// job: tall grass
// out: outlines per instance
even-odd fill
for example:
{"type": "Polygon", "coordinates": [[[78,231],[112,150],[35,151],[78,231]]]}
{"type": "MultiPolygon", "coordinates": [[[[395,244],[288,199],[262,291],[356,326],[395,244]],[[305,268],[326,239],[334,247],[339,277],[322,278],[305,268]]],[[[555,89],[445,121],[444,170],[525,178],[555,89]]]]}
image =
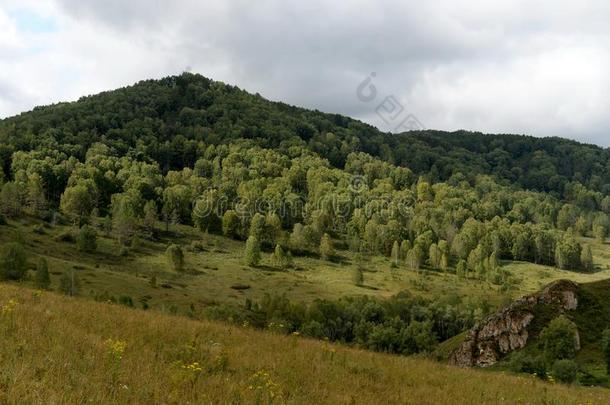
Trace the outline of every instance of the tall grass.
{"type": "Polygon", "coordinates": [[[0,314],[0,403],[143,403],[216,403],[340,404],[347,403],[370,404],[409,403],[416,404],[533,403],[610,403],[610,391],[548,384],[533,378],[453,368],[425,360],[360,351],[294,336],[284,336],[210,322],[201,322],[168,315],[34,291],[3,284],[0,288],[0,307],[12,308],[0,314]]]}

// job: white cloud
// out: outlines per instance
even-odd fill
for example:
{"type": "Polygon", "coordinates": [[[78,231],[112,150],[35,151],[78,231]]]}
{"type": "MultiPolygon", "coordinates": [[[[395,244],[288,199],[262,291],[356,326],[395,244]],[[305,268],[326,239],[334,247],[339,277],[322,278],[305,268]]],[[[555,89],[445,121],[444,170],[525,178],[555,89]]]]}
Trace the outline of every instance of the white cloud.
{"type": "Polygon", "coordinates": [[[355,95],[356,86],[371,72],[377,73],[374,83],[381,97],[393,94],[429,128],[564,136],[610,146],[605,134],[610,122],[610,74],[605,68],[610,60],[610,28],[607,24],[610,5],[602,1],[477,1],[473,0],[425,2],[405,1],[287,1],[263,0],[255,4],[241,0],[205,1],[147,1],[5,0],[0,7],[0,116],[8,116],[44,103],[75,99],[80,96],[118,87],[143,79],[179,73],[188,66],[196,72],[258,92],[270,98],[365,119],[385,130],[390,128],[374,113],[376,103],[362,103],[355,95]],[[56,29],[51,32],[25,32],[10,17],[19,8],[52,20],[56,29]]]}

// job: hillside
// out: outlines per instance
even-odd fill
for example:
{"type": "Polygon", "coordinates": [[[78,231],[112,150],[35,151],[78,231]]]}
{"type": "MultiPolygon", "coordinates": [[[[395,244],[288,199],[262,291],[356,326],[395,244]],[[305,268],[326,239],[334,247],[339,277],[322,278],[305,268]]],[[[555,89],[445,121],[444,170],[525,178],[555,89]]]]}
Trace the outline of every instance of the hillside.
{"type": "Polygon", "coordinates": [[[197,75],[185,73],[159,80],[142,81],[133,86],[82,98],[76,102],[37,108],[30,112],[0,121],[0,161],[4,161],[4,173],[9,172],[12,151],[37,149],[42,145],[53,145],[70,156],[83,159],[89,146],[97,142],[103,142],[123,153],[138,145],[138,153],[154,158],[166,170],[193,166],[196,160],[196,142],[202,141],[208,144],[228,143],[237,139],[252,139],[261,147],[286,149],[303,141],[310,150],[329,160],[334,167],[343,168],[350,152],[364,152],[390,163],[409,168],[418,175],[427,175],[431,181],[446,181],[458,172],[472,180],[478,174],[494,175],[499,181],[515,184],[526,189],[550,192],[570,198],[570,182],[578,182],[593,191],[607,195],[610,190],[610,150],[559,138],[539,138],[517,135],[489,135],[464,131],[449,133],[431,130],[393,134],[383,133],[371,126],[344,116],[313,111],[267,100],[258,94],[252,95],[238,88],[197,75]]]}
{"type": "Polygon", "coordinates": [[[437,353],[453,364],[464,367],[481,367],[493,370],[508,370],[535,373],[544,377],[549,370],[544,358],[544,331],[554,319],[564,316],[573,323],[577,332],[577,349],[573,357],[580,373],[579,382],[588,385],[608,385],[604,348],[604,335],[610,319],[610,311],[608,294],[610,282],[607,278],[599,281],[579,284],[565,280],[558,280],[546,286],[539,291],[522,297],[484,319],[468,332],[441,344],[437,353]]]}
{"type": "Polygon", "coordinates": [[[402,266],[393,272],[390,258],[376,255],[365,263],[363,286],[353,285],[352,274],[357,265],[353,252],[342,251],[343,263],[329,262],[316,257],[296,256],[292,268],[284,270],[273,268],[272,253],[263,252],[262,267],[253,269],[243,263],[244,242],[212,234],[203,234],[190,226],[172,226],[172,231],[153,241],[144,239],[139,247],[130,250],[128,255],[120,255],[113,236],[100,233],[97,238],[97,250],[86,254],[78,251],[74,242],[60,241],[59,237],[75,230],[69,225],[56,225],[52,227],[39,220],[27,219],[0,225],[0,247],[21,238],[28,252],[28,267],[31,271],[28,283],[32,284],[38,259],[46,259],[49,268],[52,291],[59,288],[62,275],[74,271],[81,281],[80,295],[92,298],[117,300],[121,297],[130,297],[137,307],[145,306],[161,310],[173,307],[182,314],[203,312],[206,308],[221,305],[242,306],[246,299],[260,301],[268,293],[284,294],[293,301],[310,303],[318,299],[335,300],[343,296],[367,295],[384,299],[404,291],[427,298],[434,299],[445,296],[455,300],[463,299],[474,303],[485,302],[493,309],[508,301],[536,291],[551,281],[563,279],[584,283],[610,278],[610,248],[591,239],[584,240],[593,247],[594,261],[597,271],[591,273],[573,272],[525,262],[505,262],[503,266],[516,280],[509,290],[487,280],[460,277],[455,274],[434,271],[419,273],[402,266]],[[185,246],[185,261],[190,271],[178,273],[169,268],[165,250],[170,241],[185,246]],[[156,287],[150,284],[153,275],[156,279],[156,287]],[[249,287],[245,289],[231,288],[240,285],[249,287]],[[201,249],[191,250],[193,246],[201,245],[201,249]]]}
{"type": "Polygon", "coordinates": [[[283,336],[210,322],[191,321],[185,318],[127,309],[120,306],[68,298],[2,284],[0,288],[1,330],[0,358],[3,365],[0,371],[0,403],[187,403],[361,403],[420,403],[424,404],[453,403],[606,403],[607,391],[549,384],[532,377],[522,377],[453,368],[424,360],[364,352],[293,336],[283,336]]]}
{"type": "MultiPolygon", "coordinates": [[[[560,278],[586,284],[610,278],[610,210],[608,150],[557,138],[541,139],[509,135],[447,134],[432,131],[392,135],[345,117],[288,106],[197,75],[183,74],[34,110],[0,122],[0,281],[44,290],[204,321],[216,321],[290,336],[297,335],[352,347],[406,356],[449,352],[472,327],[506,304],[560,278]]],[[[605,384],[601,350],[589,350],[596,377],[579,382],[605,384]]],[[[595,343],[608,323],[605,319],[596,325],[595,343]]]]}

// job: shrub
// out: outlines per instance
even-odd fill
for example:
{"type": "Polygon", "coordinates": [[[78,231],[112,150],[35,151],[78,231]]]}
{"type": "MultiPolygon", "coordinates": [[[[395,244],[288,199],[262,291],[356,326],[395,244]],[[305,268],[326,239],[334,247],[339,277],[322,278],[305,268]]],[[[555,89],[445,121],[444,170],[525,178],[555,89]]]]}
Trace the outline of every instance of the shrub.
{"type": "Polygon", "coordinates": [[[94,228],[93,228],[88,225],[83,225],[80,229],[77,235],[76,242],[78,250],[84,252],[94,252],[97,247],[97,233],[94,228]]]}
{"type": "Polygon", "coordinates": [[[134,233],[130,241],[130,247],[132,250],[136,250],[140,248],[141,244],[141,240],[139,235],[137,234],[139,233],[134,233]]]}
{"type": "Polygon", "coordinates": [[[320,253],[321,257],[325,260],[330,260],[334,255],[334,249],[333,245],[332,240],[329,235],[325,233],[322,237],[320,244],[320,253]]]}
{"type": "Polygon", "coordinates": [[[25,250],[21,244],[13,242],[4,245],[0,253],[0,279],[20,280],[25,276],[27,269],[27,263],[25,250]]]}
{"type": "Polygon", "coordinates": [[[553,363],[555,360],[568,359],[573,358],[579,348],[577,326],[562,314],[551,321],[547,327],[542,330],[540,337],[544,351],[544,355],[549,363],[553,363]]]}
{"type": "Polygon", "coordinates": [[[37,264],[35,279],[35,287],[42,289],[48,289],[50,285],[50,277],[48,269],[48,264],[46,258],[40,258],[37,264]]]}
{"type": "Polygon", "coordinates": [[[130,251],[129,247],[125,246],[126,245],[121,245],[118,252],[118,255],[122,257],[125,257],[129,255],[130,251]]]}
{"type": "Polygon", "coordinates": [[[517,352],[512,355],[509,363],[509,367],[511,371],[536,375],[541,378],[544,378],[546,375],[546,366],[544,358],[541,356],[533,356],[526,354],[522,352],[517,352]]]}
{"type": "Polygon", "coordinates": [[[352,271],[352,277],[353,283],[357,286],[362,286],[364,282],[364,278],[362,269],[359,267],[355,267],[352,271]]]}
{"type": "Polygon", "coordinates": [[[181,273],[184,269],[184,254],[182,249],[179,245],[172,244],[167,248],[166,253],[168,261],[173,270],[181,273]]]}
{"type": "Polygon", "coordinates": [[[45,235],[46,233],[45,229],[43,225],[38,225],[33,228],[33,233],[40,235],[45,235]]]}
{"type": "Polygon", "coordinates": [[[73,296],[77,295],[80,288],[80,281],[75,271],[71,270],[70,272],[67,271],[63,273],[60,279],[59,291],[66,295],[73,296]]]}
{"type": "Polygon", "coordinates": [[[119,303],[120,304],[125,306],[132,307],[134,306],[132,298],[129,296],[120,296],[118,301],[119,303]]]}
{"type": "Polygon", "coordinates": [[[325,336],[325,332],[323,326],[317,320],[313,320],[303,325],[302,330],[303,335],[314,338],[319,339],[323,339],[325,336]]]}
{"type": "Polygon", "coordinates": [[[555,361],[552,367],[551,372],[552,376],[559,381],[566,383],[571,383],[575,381],[577,377],[579,367],[573,360],[565,359],[555,361]]]}
{"type": "Polygon", "coordinates": [[[275,248],[274,252],[272,256],[272,262],[274,266],[281,269],[285,269],[292,266],[292,257],[289,252],[287,253],[278,243],[275,248]]]}
{"type": "Polygon", "coordinates": [[[55,236],[54,239],[59,242],[73,243],[75,242],[75,238],[71,231],[67,230],[67,231],[62,232],[55,236]]]}

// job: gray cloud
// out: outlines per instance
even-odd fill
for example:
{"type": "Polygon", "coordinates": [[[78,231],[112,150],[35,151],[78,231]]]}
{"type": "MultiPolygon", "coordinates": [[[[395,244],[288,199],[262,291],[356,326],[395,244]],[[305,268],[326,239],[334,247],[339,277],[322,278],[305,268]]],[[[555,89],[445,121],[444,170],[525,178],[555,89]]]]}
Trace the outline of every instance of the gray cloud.
{"type": "Polygon", "coordinates": [[[510,1],[441,0],[436,2],[347,0],[332,2],[317,0],[307,2],[263,0],[255,4],[239,0],[214,1],[120,0],[93,1],[49,0],[43,10],[58,22],[59,32],[35,37],[18,36],[13,42],[27,43],[37,40],[45,44],[42,51],[9,61],[0,57],[0,69],[6,67],[5,77],[23,86],[22,94],[37,94],[28,101],[0,104],[0,117],[28,107],[32,100],[43,102],[56,101],[127,84],[140,79],[177,73],[189,66],[193,71],[260,93],[269,98],[364,119],[384,130],[393,129],[376,115],[375,108],[386,95],[395,95],[407,112],[413,113],[429,128],[526,133],[543,136],[557,135],[608,145],[605,128],[610,124],[610,73],[605,72],[610,58],[609,4],[602,1],[542,1],[538,2],[510,1]],[[373,71],[379,99],[367,104],[355,97],[356,86],[373,71]],[[71,80],[60,73],[69,66],[71,80]],[[49,70],[47,59],[56,61],[49,70]],[[45,80],[51,84],[35,87],[45,80]],[[25,73],[35,79],[28,82],[25,73]]]}

